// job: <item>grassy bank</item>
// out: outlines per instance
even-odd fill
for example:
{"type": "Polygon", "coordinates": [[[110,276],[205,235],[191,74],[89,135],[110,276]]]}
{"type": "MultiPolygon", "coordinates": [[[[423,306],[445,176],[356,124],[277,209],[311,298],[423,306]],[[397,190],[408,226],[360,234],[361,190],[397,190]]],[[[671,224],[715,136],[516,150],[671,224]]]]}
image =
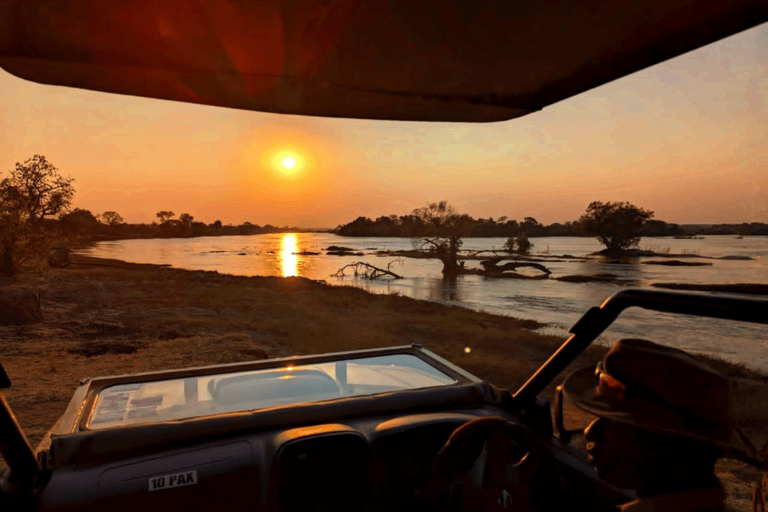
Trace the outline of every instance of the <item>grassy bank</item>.
{"type": "MultiPolygon", "coordinates": [[[[474,374],[504,388],[516,389],[564,340],[531,332],[541,325],[536,322],[505,317],[391,295],[374,295],[357,288],[330,286],[303,278],[241,277],[75,256],[72,266],[25,278],[9,286],[40,289],[44,322],[22,327],[0,326],[0,341],[3,347],[3,363],[13,384],[6,396],[34,445],[64,410],[80,378],[129,373],[305,354],[419,343],[474,374]]],[[[722,471],[736,500],[750,493],[749,480],[756,475],[738,464],[725,463],[722,471]]],[[[760,399],[754,393],[766,384],[755,374],[729,364],[715,361],[721,371],[760,385],[743,387],[752,393],[742,406],[760,399]]],[[[605,349],[592,346],[567,372],[600,359],[605,349]]],[[[545,399],[553,396],[551,387],[544,392],[545,399]]]]}

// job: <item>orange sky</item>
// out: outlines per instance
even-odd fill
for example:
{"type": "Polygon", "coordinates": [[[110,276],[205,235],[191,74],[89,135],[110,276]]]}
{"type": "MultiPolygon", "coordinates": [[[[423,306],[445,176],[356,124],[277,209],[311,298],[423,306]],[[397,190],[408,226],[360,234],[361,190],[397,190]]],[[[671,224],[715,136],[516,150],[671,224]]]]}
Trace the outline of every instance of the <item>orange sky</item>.
{"type": "Polygon", "coordinates": [[[523,118],[492,124],[410,123],[284,116],[121,96],[33,84],[0,71],[0,178],[16,164],[39,153],[76,181],[73,206],[97,212],[116,210],[129,222],[152,222],[160,209],[192,214],[196,220],[331,228],[361,216],[403,215],[431,201],[448,200],[459,211],[477,217],[535,218],[545,224],[577,219],[590,201],[628,201],[654,211],[658,219],[680,223],[768,222],[768,25],[764,25],[673,60],[580,95],[523,118]],[[290,173],[280,172],[280,161],[288,155],[297,163],[290,173]]]}

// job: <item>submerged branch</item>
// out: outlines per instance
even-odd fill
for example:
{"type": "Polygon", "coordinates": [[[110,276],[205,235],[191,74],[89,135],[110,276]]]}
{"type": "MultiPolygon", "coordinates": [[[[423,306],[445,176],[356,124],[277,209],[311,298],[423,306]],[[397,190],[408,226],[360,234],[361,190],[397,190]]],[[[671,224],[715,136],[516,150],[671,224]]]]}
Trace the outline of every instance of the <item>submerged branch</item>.
{"type": "Polygon", "coordinates": [[[483,268],[483,274],[487,277],[508,277],[545,279],[552,273],[549,269],[543,265],[531,262],[510,262],[500,265],[501,259],[493,259],[480,262],[483,268]],[[533,268],[542,272],[542,274],[537,276],[524,276],[513,272],[522,267],[528,267],[533,268]]]}
{"type": "Polygon", "coordinates": [[[387,265],[387,269],[383,269],[364,262],[353,262],[339,269],[332,277],[341,277],[345,276],[344,270],[348,268],[353,268],[355,278],[359,276],[369,280],[373,280],[383,276],[389,276],[395,279],[401,279],[401,276],[391,271],[391,265],[396,262],[402,263],[403,259],[395,259],[387,265]]]}

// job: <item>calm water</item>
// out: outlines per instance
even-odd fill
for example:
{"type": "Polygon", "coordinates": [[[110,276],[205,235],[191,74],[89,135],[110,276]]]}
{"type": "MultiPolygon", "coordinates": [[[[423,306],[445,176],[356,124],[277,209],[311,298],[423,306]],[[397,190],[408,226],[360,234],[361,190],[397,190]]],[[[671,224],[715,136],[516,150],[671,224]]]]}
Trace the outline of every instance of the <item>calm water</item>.
{"type": "MultiPolygon", "coordinates": [[[[99,243],[84,254],[141,263],[162,263],[185,269],[210,270],[239,275],[303,276],[332,284],[357,286],[375,293],[396,293],[420,299],[438,301],[515,317],[534,319],[549,325],[541,331],[566,336],[567,330],[589,307],[597,305],[624,286],[610,283],[568,283],[552,280],[489,279],[479,276],[460,276],[454,284],[443,281],[440,262],[433,260],[405,259],[392,265],[392,270],[405,278],[398,280],[383,279],[372,281],[351,277],[330,277],[340,268],[355,261],[363,261],[384,268],[395,258],[375,255],[376,250],[413,249],[411,238],[344,238],[329,234],[301,233],[184,239],[129,240],[99,243]],[[327,256],[325,249],[331,245],[341,245],[366,254],[362,256],[327,256]],[[316,252],[320,255],[300,255],[299,252],[316,252]]],[[[710,267],[676,267],[636,264],[617,265],[591,260],[565,259],[543,263],[557,276],[608,272],[633,281],[634,287],[648,287],[655,282],[724,283],[768,283],[768,237],[709,236],[702,239],[645,238],[640,242],[640,248],[676,254],[694,254],[707,257],[750,256],[750,261],[695,259],[689,261],[712,262],[710,267]]],[[[621,336],[638,336],[692,351],[712,354],[768,372],[768,328],[733,322],[650,313],[640,310],[628,310],[599,341],[609,343],[621,336]]],[[[587,238],[552,237],[532,239],[534,254],[584,256],[602,248],[595,239],[587,238]]],[[[465,239],[463,250],[501,249],[505,238],[465,239]]],[[[467,261],[467,267],[478,266],[477,262],[467,261]]]]}

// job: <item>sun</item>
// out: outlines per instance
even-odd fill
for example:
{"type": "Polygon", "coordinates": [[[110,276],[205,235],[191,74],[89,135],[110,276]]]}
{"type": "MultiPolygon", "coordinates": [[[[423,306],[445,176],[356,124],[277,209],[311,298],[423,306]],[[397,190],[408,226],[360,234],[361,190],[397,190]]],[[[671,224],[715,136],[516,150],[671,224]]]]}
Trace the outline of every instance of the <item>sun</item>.
{"type": "Polygon", "coordinates": [[[296,160],[294,158],[290,157],[286,157],[284,158],[283,158],[281,163],[284,168],[288,170],[290,170],[294,168],[296,164],[296,160]]]}
{"type": "Polygon", "coordinates": [[[287,150],[287,148],[273,152],[271,159],[271,168],[284,178],[295,179],[303,175],[306,166],[305,157],[302,153],[292,148],[287,150]]]}

